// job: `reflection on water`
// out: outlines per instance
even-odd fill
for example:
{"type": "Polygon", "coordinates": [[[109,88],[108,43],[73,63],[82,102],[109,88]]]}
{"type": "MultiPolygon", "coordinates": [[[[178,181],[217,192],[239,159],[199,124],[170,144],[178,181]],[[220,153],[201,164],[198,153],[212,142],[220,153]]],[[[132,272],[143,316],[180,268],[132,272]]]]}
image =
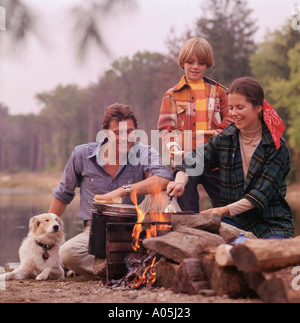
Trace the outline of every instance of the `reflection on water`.
{"type": "MultiPolygon", "coordinates": [[[[26,194],[20,192],[12,194],[12,192],[5,194],[0,194],[0,267],[9,262],[19,262],[18,251],[23,239],[28,233],[28,229],[29,219],[33,216],[43,213],[48,212],[49,207],[53,197],[53,195],[48,193],[35,193],[31,192],[26,194]]],[[[64,222],[65,226],[66,240],[71,238],[79,233],[82,229],[82,221],[78,218],[79,198],[76,198],[67,208],[62,218],[64,222]]]]}

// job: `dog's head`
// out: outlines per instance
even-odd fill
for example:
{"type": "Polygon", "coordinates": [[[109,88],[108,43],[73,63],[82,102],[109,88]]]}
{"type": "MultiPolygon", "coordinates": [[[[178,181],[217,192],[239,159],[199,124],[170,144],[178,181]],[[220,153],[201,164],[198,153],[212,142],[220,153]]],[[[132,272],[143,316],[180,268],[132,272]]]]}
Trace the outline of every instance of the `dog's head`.
{"type": "Polygon", "coordinates": [[[52,237],[57,236],[57,238],[63,238],[64,233],[63,232],[63,223],[59,216],[56,215],[52,213],[47,213],[39,215],[38,215],[31,218],[29,224],[29,231],[37,237],[52,237]]]}

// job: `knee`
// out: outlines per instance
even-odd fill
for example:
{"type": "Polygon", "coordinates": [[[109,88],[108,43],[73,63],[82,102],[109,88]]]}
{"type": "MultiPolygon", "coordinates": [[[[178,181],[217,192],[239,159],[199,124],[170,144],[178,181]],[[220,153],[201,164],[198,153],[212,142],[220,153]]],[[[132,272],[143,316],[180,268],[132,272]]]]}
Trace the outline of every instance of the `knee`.
{"type": "Polygon", "coordinates": [[[74,251],[71,244],[67,242],[60,247],[59,254],[60,260],[63,266],[69,268],[69,270],[72,266],[73,261],[74,263],[74,251]]]}

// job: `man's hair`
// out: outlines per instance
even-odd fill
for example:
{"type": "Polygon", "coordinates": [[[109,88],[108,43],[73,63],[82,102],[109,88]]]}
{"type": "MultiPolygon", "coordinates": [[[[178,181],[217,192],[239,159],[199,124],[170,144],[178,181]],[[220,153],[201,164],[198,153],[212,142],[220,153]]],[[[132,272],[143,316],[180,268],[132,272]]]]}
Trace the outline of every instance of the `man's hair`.
{"type": "Polygon", "coordinates": [[[183,68],[184,68],[184,64],[188,61],[195,55],[201,63],[205,63],[209,69],[210,68],[213,67],[214,63],[213,54],[213,50],[210,44],[205,39],[201,38],[191,38],[185,43],[179,55],[178,60],[178,65],[183,68]]]}
{"type": "Polygon", "coordinates": [[[103,118],[103,129],[109,129],[110,122],[113,120],[119,121],[119,122],[123,120],[130,119],[133,121],[136,130],[138,128],[138,124],[137,119],[133,111],[130,106],[122,104],[116,103],[115,103],[106,108],[103,118]]]}

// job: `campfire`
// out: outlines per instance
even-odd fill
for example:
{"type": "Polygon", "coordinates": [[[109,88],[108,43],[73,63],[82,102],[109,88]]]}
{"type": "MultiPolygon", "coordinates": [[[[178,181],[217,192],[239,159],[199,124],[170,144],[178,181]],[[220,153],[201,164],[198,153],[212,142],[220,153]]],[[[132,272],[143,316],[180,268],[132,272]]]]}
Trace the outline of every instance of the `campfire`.
{"type": "MultiPolygon", "coordinates": [[[[158,258],[157,254],[155,252],[151,252],[147,250],[145,255],[141,258],[136,256],[134,253],[125,258],[126,267],[128,272],[124,277],[119,280],[112,280],[110,284],[111,287],[128,287],[133,289],[137,289],[145,287],[149,289],[156,284],[156,275],[154,267],[158,258]]],[[[134,226],[132,233],[132,248],[135,252],[139,252],[142,247],[141,243],[143,239],[154,238],[171,230],[170,222],[170,215],[165,214],[161,211],[148,214],[148,219],[145,221],[147,215],[138,207],[136,194],[131,197],[136,208],[137,214],[137,222],[134,226]],[[141,239],[142,232],[145,236],[141,239]]],[[[158,198],[157,194],[156,198],[158,198]]]]}

